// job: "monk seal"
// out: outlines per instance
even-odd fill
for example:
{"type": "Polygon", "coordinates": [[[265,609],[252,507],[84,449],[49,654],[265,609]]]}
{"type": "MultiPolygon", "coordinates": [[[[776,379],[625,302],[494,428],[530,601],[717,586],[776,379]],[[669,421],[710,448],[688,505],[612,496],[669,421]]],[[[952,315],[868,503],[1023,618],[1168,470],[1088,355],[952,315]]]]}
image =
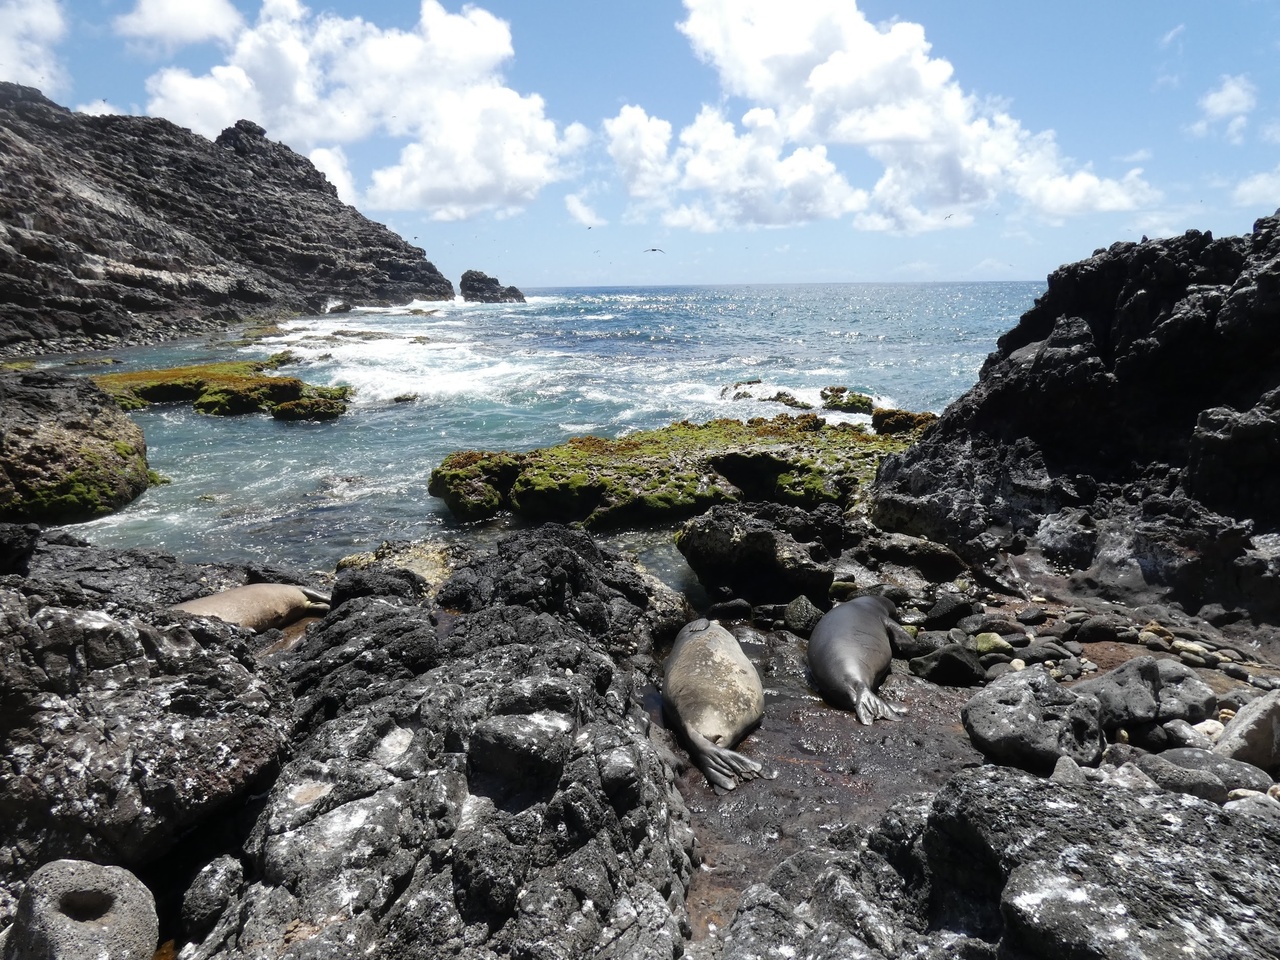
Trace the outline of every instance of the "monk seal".
{"type": "Polygon", "coordinates": [[[864,596],[839,604],[821,618],[811,634],[807,656],[810,673],[819,691],[832,704],[855,712],[860,723],[869,724],[875,719],[898,720],[906,711],[906,707],[883,700],[874,692],[889,671],[892,658],[890,633],[906,633],[896,621],[897,608],[889,599],[879,596],[864,596]]]}
{"type": "Polygon", "coordinates": [[[171,609],[199,616],[216,618],[258,632],[273,628],[280,628],[305,617],[327,614],[330,608],[330,596],[306,587],[277,583],[255,583],[229,589],[207,596],[174,605],[171,609]]]}
{"type": "Polygon", "coordinates": [[[764,693],[760,678],[733,635],[720,625],[702,618],[683,626],[664,665],[663,693],[664,713],[683,737],[696,763],[718,794],[732,790],[741,782],[758,777],[770,779],[777,774],[764,774],[761,764],[731,750],[763,719],[764,693]]]}

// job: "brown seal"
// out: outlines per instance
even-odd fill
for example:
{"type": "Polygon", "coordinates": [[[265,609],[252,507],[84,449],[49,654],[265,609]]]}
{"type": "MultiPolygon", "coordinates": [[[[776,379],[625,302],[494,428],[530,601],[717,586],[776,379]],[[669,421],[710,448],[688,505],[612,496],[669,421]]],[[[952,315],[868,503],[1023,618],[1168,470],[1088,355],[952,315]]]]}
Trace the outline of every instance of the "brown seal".
{"type": "Polygon", "coordinates": [[[180,603],[170,608],[198,616],[211,617],[258,632],[273,628],[280,628],[305,617],[323,615],[329,612],[329,596],[318,591],[290,584],[268,583],[255,583],[228,589],[212,595],[180,603]]]}
{"type": "Polygon", "coordinates": [[[759,763],[731,750],[763,719],[764,693],[759,676],[733,635],[718,624],[701,618],[685,626],[678,635],[664,666],[663,703],[668,720],[682,735],[693,758],[717,793],[733,790],[739,782],[759,777],[771,778],[777,774],[765,774],[759,763]]]}

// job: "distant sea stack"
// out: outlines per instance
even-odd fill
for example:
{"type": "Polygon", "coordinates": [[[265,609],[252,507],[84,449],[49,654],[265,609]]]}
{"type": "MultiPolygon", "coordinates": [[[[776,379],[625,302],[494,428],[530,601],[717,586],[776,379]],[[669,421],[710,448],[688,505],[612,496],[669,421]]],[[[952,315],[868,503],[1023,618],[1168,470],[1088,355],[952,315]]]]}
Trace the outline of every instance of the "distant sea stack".
{"type": "Polygon", "coordinates": [[[9,355],[161,340],[196,333],[245,319],[292,312],[321,312],[333,300],[373,306],[454,298],[454,287],[417,248],[339,200],[334,186],[306,159],[282,144],[268,140],[260,126],[243,119],[212,141],[160,118],[75,114],[28,87],[0,82],[0,353],[9,355]]]}
{"type": "Polygon", "coordinates": [[[514,286],[503,287],[497,279],[475,270],[468,270],[463,274],[460,284],[460,292],[465,301],[486,303],[525,302],[525,298],[521,291],[514,286]]]}

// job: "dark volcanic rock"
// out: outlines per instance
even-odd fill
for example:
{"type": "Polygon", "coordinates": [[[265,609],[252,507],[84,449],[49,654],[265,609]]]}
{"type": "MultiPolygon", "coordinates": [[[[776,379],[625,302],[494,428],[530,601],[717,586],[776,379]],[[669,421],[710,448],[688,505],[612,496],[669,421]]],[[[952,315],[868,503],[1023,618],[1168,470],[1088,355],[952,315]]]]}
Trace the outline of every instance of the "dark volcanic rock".
{"type": "Polygon", "coordinates": [[[143,431],[120,408],[116,402],[88,380],[38,371],[0,373],[0,521],[59,523],[83,521],[112,512],[136,498],[150,486],[143,431]]]}
{"type": "Polygon", "coordinates": [[[1095,784],[1065,785],[1007,769],[990,767],[958,773],[935,798],[911,798],[892,809],[864,839],[843,827],[832,832],[832,846],[809,849],[780,864],[767,881],[747,890],[724,947],[723,960],[776,956],[895,958],[1036,958],[1040,960],[1168,960],[1185,957],[1274,956],[1280,953],[1280,930],[1273,911],[1256,909],[1280,897],[1280,827],[1275,820],[1236,813],[1188,796],[1138,792],[1095,784]]]}
{"type": "Polygon", "coordinates": [[[972,562],[988,562],[998,549],[1018,554],[1029,541],[1028,557],[1008,559],[1015,568],[1033,564],[1038,550],[1048,563],[1079,571],[1071,580],[1075,589],[1118,598],[1179,601],[1191,612],[1210,602],[1249,611],[1255,621],[1280,622],[1280,521],[1280,448],[1277,416],[1280,350],[1273,323],[1280,304],[1280,218],[1260,218],[1251,236],[1220,239],[1195,231],[1166,240],[1119,244],[1051,274],[1046,292],[990,355],[974,388],[955,402],[910,451],[885,459],[875,485],[873,519],[883,527],[946,542],[972,562]]]}
{"type": "Polygon", "coordinates": [[[464,301],[486,303],[525,302],[525,298],[521,291],[513,286],[502,287],[498,280],[476,270],[468,270],[462,276],[459,290],[464,301]]]}
{"type": "Polygon", "coordinates": [[[676,545],[704,585],[711,589],[726,588],[753,603],[787,603],[802,594],[818,605],[828,606],[827,592],[835,576],[831,565],[833,550],[838,553],[841,536],[839,510],[827,503],[811,511],[779,503],[720,504],[684,524],[676,537],[676,545]]]}
{"type": "Polygon", "coordinates": [[[245,846],[245,882],[203,940],[183,954],[195,958],[274,958],[289,943],[289,956],[352,956],[392,949],[396,956],[669,958],[680,953],[687,924],[683,897],[693,871],[693,835],[670,768],[649,737],[635,687],[647,674],[621,669],[615,655],[645,664],[655,639],[670,640],[684,604],[581,533],[550,526],[506,537],[495,552],[464,561],[438,592],[439,604],[366,594],[345,602],[288,655],[303,720],[297,752],[274,786],[245,846]]]}
{"type": "Polygon", "coordinates": [[[70,608],[47,603],[36,593],[0,587],[0,850],[0,914],[10,912],[7,899],[36,865],[63,856],[136,867],[165,854],[181,836],[238,798],[243,798],[277,767],[287,743],[290,725],[288,692],[274,670],[260,666],[236,631],[224,624],[194,622],[189,626],[158,627],[137,620],[115,619],[97,609],[70,608]]]}
{"type": "Polygon", "coordinates": [[[381,304],[453,298],[453,287],[417,249],[339,200],[335,189],[307,159],[266,138],[261,127],[243,119],[213,142],[160,118],[74,114],[27,88],[4,82],[0,87],[0,352],[41,352],[116,341],[141,342],[190,333],[246,317],[284,311],[320,312],[331,298],[357,303],[381,304]]]}

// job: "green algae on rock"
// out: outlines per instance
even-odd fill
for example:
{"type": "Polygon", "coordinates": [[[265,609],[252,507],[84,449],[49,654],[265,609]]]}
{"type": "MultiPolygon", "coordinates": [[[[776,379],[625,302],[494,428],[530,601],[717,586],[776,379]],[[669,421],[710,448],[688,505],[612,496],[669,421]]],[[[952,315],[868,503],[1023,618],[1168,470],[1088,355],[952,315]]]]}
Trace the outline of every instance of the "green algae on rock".
{"type": "Polygon", "coordinates": [[[85,379],[38,371],[0,374],[0,418],[6,425],[0,433],[0,522],[74,523],[109,514],[133,500],[148,488],[153,478],[146,461],[146,444],[141,430],[108,396],[85,379]]]}
{"type": "Polygon", "coordinates": [[[930,412],[913,412],[892,408],[876,408],[872,413],[872,425],[877,434],[886,435],[918,432],[931,424],[938,419],[937,415],[930,412]]]}
{"type": "Polygon", "coordinates": [[[263,361],[233,361],[154,370],[103,374],[92,377],[93,382],[114,397],[125,410],[139,409],[153,403],[190,402],[196,411],[212,415],[233,415],[255,412],[277,412],[280,419],[332,419],[345,411],[352,389],[348,387],[318,387],[293,377],[271,375],[267,372],[293,359],[287,352],[263,361]]]}
{"type": "Polygon", "coordinates": [[[427,491],[443,499],[458,518],[465,520],[485,519],[506,508],[531,521],[579,522],[594,529],[679,521],[725,501],[765,500],[811,507],[830,502],[846,509],[856,502],[859,488],[871,480],[881,456],[907,448],[910,436],[878,437],[853,424],[830,424],[813,414],[747,420],[717,419],[701,425],[685,421],[615,439],[575,437],[562,444],[521,453],[463,450],[450,454],[432,473],[427,491]]]}
{"type": "Polygon", "coordinates": [[[873,402],[872,398],[864,394],[852,391],[847,386],[829,386],[821,389],[820,394],[824,409],[863,414],[871,414],[873,409],[873,402]]]}

